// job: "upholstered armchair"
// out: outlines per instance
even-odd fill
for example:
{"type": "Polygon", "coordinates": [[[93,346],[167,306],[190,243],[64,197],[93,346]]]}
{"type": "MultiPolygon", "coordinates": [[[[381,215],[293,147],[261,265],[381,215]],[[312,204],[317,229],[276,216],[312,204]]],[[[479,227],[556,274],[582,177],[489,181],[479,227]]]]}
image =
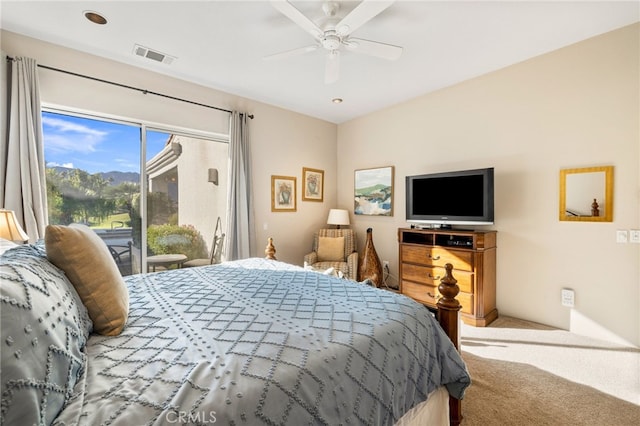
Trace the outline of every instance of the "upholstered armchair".
{"type": "Polygon", "coordinates": [[[326,270],[330,268],[334,268],[336,273],[341,272],[346,279],[357,280],[358,266],[358,254],[356,250],[356,237],[354,229],[320,229],[314,236],[312,252],[304,256],[304,261],[307,266],[317,270],[326,270]]]}

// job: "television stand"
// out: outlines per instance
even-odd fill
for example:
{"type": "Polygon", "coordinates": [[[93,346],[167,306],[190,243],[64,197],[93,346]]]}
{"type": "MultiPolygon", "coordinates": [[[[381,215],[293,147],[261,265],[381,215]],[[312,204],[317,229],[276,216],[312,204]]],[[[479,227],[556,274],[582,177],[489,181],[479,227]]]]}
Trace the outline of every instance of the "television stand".
{"type": "Polygon", "coordinates": [[[486,326],[498,317],[496,305],[496,231],[482,231],[438,229],[398,228],[399,254],[399,282],[400,292],[434,310],[437,302],[441,296],[438,290],[439,281],[445,274],[445,266],[448,262],[453,265],[453,276],[457,279],[460,292],[457,297],[462,306],[461,319],[466,324],[474,326],[486,326]]]}

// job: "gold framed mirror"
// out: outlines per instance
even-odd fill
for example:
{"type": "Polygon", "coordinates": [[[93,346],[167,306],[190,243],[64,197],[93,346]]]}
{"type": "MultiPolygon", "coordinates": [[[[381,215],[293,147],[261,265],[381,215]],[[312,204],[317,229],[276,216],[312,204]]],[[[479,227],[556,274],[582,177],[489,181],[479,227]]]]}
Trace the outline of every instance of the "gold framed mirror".
{"type": "Polygon", "coordinates": [[[613,217],[613,166],[566,169],[560,170],[560,188],[559,221],[578,221],[611,222],[613,217]]]}

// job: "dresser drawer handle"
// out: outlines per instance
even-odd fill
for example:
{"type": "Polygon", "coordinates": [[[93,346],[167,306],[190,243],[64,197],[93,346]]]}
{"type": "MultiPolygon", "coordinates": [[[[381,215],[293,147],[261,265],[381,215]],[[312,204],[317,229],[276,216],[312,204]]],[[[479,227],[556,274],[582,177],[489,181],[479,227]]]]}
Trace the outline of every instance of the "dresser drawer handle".
{"type": "Polygon", "coordinates": [[[428,277],[435,280],[438,280],[442,277],[440,276],[439,275],[435,277],[430,273],[428,273],[428,277]]]}
{"type": "Polygon", "coordinates": [[[439,255],[434,257],[435,256],[433,256],[430,254],[427,256],[433,260],[439,260],[440,258],[440,256],[439,255]]]}
{"type": "Polygon", "coordinates": [[[437,299],[441,298],[441,295],[439,294],[435,295],[429,292],[427,292],[427,294],[428,296],[437,300],[437,299]]]}

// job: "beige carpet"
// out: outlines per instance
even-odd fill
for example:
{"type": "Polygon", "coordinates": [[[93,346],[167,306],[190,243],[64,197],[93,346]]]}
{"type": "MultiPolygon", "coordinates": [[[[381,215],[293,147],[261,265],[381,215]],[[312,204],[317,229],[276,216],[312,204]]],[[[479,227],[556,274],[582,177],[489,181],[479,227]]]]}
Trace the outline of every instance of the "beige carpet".
{"type": "Polygon", "coordinates": [[[472,378],[472,383],[463,401],[463,426],[520,425],[585,425],[610,426],[640,425],[640,350],[577,336],[569,332],[502,316],[488,328],[477,328],[464,326],[461,332],[462,353],[472,378]]]}

